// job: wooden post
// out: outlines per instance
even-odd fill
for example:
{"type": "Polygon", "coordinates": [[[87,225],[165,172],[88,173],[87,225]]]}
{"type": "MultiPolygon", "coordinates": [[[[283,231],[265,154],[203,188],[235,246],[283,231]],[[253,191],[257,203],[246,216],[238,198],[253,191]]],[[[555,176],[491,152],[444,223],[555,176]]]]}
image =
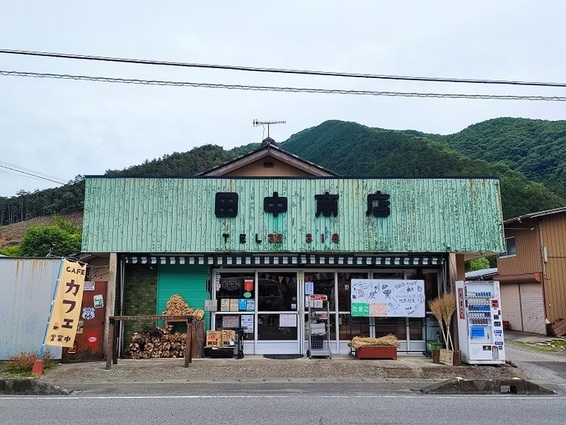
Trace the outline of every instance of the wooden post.
{"type": "Polygon", "coordinates": [[[106,365],[106,370],[110,370],[111,368],[113,356],[113,338],[115,326],[115,321],[107,316],[108,322],[108,328],[110,329],[105,329],[106,336],[106,345],[105,349],[106,365]]]}
{"type": "Polygon", "coordinates": [[[106,309],[105,314],[104,340],[106,344],[105,351],[106,353],[107,369],[109,369],[108,362],[111,357],[108,356],[113,354],[112,347],[115,341],[112,341],[112,346],[110,346],[111,338],[115,338],[116,332],[115,328],[116,324],[112,325],[110,323],[110,317],[115,315],[115,300],[116,292],[117,270],[117,253],[110,253],[109,260],[109,277],[107,282],[107,286],[105,308],[106,309]]]}
{"type": "Polygon", "coordinates": [[[118,354],[117,339],[118,327],[114,325],[112,335],[112,354],[113,364],[117,364],[118,360],[118,354]]]}
{"type": "Polygon", "coordinates": [[[184,361],[184,367],[188,367],[192,360],[191,358],[192,352],[192,321],[189,317],[186,320],[186,327],[187,325],[186,334],[185,351],[184,356],[185,360],[184,361]]]}
{"type": "MultiPolygon", "coordinates": [[[[460,254],[450,253],[448,259],[449,275],[448,290],[456,292],[455,285],[456,280],[465,280],[465,266],[464,255],[460,254]]],[[[457,351],[459,350],[459,328],[458,321],[455,313],[451,321],[451,327],[453,335],[454,346],[454,350],[457,351]]]]}
{"type": "Polygon", "coordinates": [[[204,358],[204,348],[206,344],[205,339],[204,320],[194,320],[193,323],[194,330],[193,353],[193,357],[198,358],[204,358]]]}
{"type": "Polygon", "coordinates": [[[192,319],[190,319],[190,323],[191,339],[190,355],[191,355],[190,359],[190,363],[192,363],[192,360],[194,353],[195,346],[194,348],[195,340],[195,329],[194,320],[192,319]]]}

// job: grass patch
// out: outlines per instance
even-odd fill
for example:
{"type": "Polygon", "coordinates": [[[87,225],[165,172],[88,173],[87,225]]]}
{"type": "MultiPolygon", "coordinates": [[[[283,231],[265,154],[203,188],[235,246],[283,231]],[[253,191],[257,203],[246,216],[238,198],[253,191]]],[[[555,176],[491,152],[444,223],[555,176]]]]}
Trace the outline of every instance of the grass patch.
{"type": "MultiPolygon", "coordinates": [[[[39,357],[39,353],[31,353],[21,352],[20,354],[11,357],[9,360],[0,362],[0,376],[7,378],[28,377],[32,377],[36,376],[32,373],[32,369],[35,362],[39,357]]],[[[49,350],[44,352],[43,358],[44,364],[43,371],[45,372],[55,367],[57,363],[51,356],[49,350]]]]}
{"type": "Polygon", "coordinates": [[[534,351],[549,352],[559,352],[566,351],[566,340],[558,339],[560,340],[552,340],[544,341],[533,343],[526,343],[518,341],[506,341],[508,344],[519,347],[530,349],[534,351]]]}

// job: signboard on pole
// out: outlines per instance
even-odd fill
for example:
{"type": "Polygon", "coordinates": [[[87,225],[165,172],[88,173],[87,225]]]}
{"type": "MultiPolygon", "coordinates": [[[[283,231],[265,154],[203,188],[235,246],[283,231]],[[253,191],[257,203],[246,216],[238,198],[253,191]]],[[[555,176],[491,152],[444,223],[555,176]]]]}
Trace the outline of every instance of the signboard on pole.
{"type": "Polygon", "coordinates": [[[63,259],[62,265],[59,275],[56,294],[53,301],[52,309],[44,343],[51,346],[72,347],[79,323],[86,270],[86,265],[73,262],[63,259]]]}

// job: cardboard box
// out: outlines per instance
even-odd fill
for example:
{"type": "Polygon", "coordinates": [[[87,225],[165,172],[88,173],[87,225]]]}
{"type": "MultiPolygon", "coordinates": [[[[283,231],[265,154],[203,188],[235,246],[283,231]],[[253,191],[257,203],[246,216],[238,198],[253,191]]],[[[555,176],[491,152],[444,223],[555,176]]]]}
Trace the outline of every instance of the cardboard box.
{"type": "Polygon", "coordinates": [[[231,347],[235,346],[236,336],[236,332],[233,330],[222,330],[221,333],[221,346],[224,347],[231,347]]]}
{"type": "Polygon", "coordinates": [[[220,331],[212,331],[208,330],[206,334],[206,347],[220,347],[222,344],[222,332],[220,331]]]}

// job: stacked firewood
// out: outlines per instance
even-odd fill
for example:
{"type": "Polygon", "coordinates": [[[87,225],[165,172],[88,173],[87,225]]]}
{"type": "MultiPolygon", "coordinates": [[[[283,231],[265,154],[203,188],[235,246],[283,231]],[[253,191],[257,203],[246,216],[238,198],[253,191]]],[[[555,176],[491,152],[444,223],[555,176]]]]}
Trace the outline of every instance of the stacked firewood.
{"type": "MultiPolygon", "coordinates": [[[[148,326],[140,333],[134,333],[131,341],[125,351],[124,356],[127,358],[137,359],[158,358],[175,358],[184,357],[185,348],[187,335],[186,332],[173,332],[173,325],[166,322],[167,326],[163,328],[155,326],[148,326]]],[[[162,315],[167,316],[192,316],[195,320],[192,322],[195,329],[195,340],[193,343],[194,355],[201,358],[204,335],[204,310],[191,308],[180,295],[174,294],[168,301],[162,315]]]]}
{"type": "Polygon", "coordinates": [[[161,314],[166,315],[172,315],[191,316],[198,320],[202,319],[204,315],[204,310],[200,309],[194,309],[190,307],[180,295],[176,294],[171,296],[166,305],[166,310],[161,314]]]}
{"type": "Polygon", "coordinates": [[[142,333],[134,333],[131,341],[124,354],[126,358],[138,359],[159,358],[175,358],[184,357],[186,338],[186,333],[175,332],[171,333],[172,325],[166,328],[162,328],[154,326],[147,326],[142,333]]]}

